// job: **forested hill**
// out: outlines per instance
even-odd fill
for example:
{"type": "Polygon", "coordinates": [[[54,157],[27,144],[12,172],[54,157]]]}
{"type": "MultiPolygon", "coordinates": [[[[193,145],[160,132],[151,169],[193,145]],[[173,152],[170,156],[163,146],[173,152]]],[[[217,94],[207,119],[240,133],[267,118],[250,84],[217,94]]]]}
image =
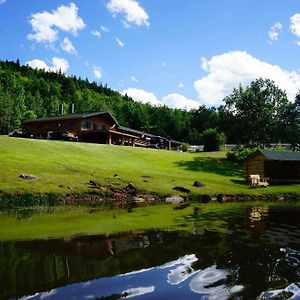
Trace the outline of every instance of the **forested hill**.
{"type": "Polygon", "coordinates": [[[110,111],[120,124],[128,127],[149,132],[182,141],[194,142],[198,142],[199,133],[210,127],[218,127],[218,117],[215,109],[207,109],[203,107],[199,111],[188,112],[184,110],[175,109],[171,109],[165,106],[161,107],[154,107],[148,104],[139,103],[134,101],[126,95],[122,96],[119,92],[115,91],[104,85],[93,82],[73,76],[67,76],[59,72],[50,72],[42,70],[33,69],[27,66],[20,66],[19,61],[15,62],[0,61],[0,133],[5,134],[20,129],[21,121],[26,120],[59,115],[60,111],[60,105],[64,105],[64,113],[69,115],[72,102],[75,106],[75,113],[105,111],[110,111]]]}
{"type": "Polygon", "coordinates": [[[193,144],[199,144],[203,142],[203,132],[208,129],[213,128],[220,132],[224,132],[229,143],[255,144],[265,145],[271,142],[289,142],[300,148],[300,92],[296,96],[295,101],[289,101],[284,91],[277,87],[273,81],[261,78],[254,80],[247,88],[238,87],[233,90],[232,94],[223,99],[223,105],[218,108],[201,106],[197,109],[189,111],[177,109],[171,109],[165,106],[156,107],[134,101],[126,95],[124,96],[104,85],[93,82],[73,76],[67,76],[59,72],[51,72],[33,69],[27,66],[21,66],[18,60],[16,62],[0,61],[0,134],[7,134],[20,129],[23,120],[33,119],[60,115],[60,105],[63,105],[65,114],[70,114],[71,103],[75,104],[75,113],[106,111],[111,112],[121,125],[193,144]]]}

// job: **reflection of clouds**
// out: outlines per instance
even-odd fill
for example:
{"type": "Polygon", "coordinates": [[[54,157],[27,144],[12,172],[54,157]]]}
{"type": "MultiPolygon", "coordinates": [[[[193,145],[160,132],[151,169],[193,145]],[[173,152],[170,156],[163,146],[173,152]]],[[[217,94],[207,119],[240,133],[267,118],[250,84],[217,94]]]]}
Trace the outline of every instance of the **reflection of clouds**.
{"type": "Polygon", "coordinates": [[[177,265],[184,265],[191,264],[196,261],[198,260],[198,259],[195,254],[190,254],[192,255],[186,255],[178,259],[167,263],[159,267],[161,269],[169,268],[173,267],[177,265]]]}
{"type": "MultiPolygon", "coordinates": [[[[284,289],[280,289],[271,291],[263,292],[258,298],[258,300],[273,299],[299,299],[300,295],[300,288],[297,284],[293,283],[292,283],[284,289]],[[290,294],[289,297],[290,298],[279,298],[284,294],[288,294],[286,293],[290,294]]],[[[300,285],[300,281],[298,284],[300,285]]]]}
{"type": "Polygon", "coordinates": [[[171,269],[167,276],[168,280],[167,280],[169,284],[173,285],[177,285],[182,282],[184,281],[191,276],[195,274],[196,271],[192,268],[192,264],[198,260],[198,258],[193,254],[191,255],[187,255],[180,259],[176,261],[173,265],[174,266],[179,265],[176,269],[171,269]]]}
{"type": "Polygon", "coordinates": [[[231,294],[240,292],[244,287],[240,285],[233,286],[229,290],[224,283],[228,275],[228,271],[224,270],[217,269],[216,265],[214,265],[198,272],[193,278],[190,283],[190,288],[193,292],[206,295],[206,299],[227,299],[231,294]]]}
{"type": "Polygon", "coordinates": [[[40,299],[44,299],[50,297],[51,297],[57,293],[57,290],[55,289],[50,290],[49,292],[45,292],[41,294],[40,299]]]}
{"type": "Polygon", "coordinates": [[[154,286],[150,286],[148,287],[142,287],[127,289],[127,290],[122,292],[122,298],[130,298],[143,295],[154,292],[155,288],[154,286]]]}

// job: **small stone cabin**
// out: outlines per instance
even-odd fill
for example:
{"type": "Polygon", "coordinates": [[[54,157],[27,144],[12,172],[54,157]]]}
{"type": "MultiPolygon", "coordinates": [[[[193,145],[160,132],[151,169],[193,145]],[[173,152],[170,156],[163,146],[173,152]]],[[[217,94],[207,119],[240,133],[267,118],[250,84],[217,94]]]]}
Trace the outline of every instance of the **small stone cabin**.
{"type": "Polygon", "coordinates": [[[244,162],[245,172],[246,178],[248,179],[250,175],[259,175],[263,178],[268,178],[269,183],[300,183],[300,152],[282,151],[261,150],[257,150],[255,153],[247,157],[244,162]]]}
{"type": "Polygon", "coordinates": [[[105,144],[110,144],[130,146],[149,147],[156,147],[162,149],[176,149],[176,147],[180,146],[180,142],[175,141],[148,133],[125,127],[120,125],[110,112],[95,112],[91,113],[74,114],[26,121],[24,121],[22,130],[24,137],[63,140],[78,141],[105,144]]]}

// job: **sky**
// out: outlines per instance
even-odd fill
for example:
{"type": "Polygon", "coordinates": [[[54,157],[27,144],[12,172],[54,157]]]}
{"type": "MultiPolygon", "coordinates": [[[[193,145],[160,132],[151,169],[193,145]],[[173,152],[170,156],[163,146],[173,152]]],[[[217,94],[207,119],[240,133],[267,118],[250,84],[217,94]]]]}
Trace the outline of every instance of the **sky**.
{"type": "Polygon", "coordinates": [[[292,102],[300,88],[300,0],[68,0],[0,0],[0,60],[17,60],[34,68],[56,71],[61,70],[68,75],[74,75],[104,84],[113,89],[130,96],[137,101],[148,102],[154,105],[166,105],[173,108],[192,109],[204,104],[208,107],[221,105],[224,97],[230,95],[235,87],[246,86],[258,77],[273,79],[278,86],[285,91],[292,102]]]}

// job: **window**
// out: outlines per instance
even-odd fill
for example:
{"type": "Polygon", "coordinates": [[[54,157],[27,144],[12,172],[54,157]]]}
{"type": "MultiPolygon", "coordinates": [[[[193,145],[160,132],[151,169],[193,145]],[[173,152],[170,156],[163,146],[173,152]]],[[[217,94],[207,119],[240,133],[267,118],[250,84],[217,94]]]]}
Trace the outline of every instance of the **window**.
{"type": "Polygon", "coordinates": [[[90,122],[88,121],[84,121],[82,127],[85,129],[89,129],[90,127],[90,122]]]}
{"type": "Polygon", "coordinates": [[[98,124],[97,123],[93,123],[93,129],[96,130],[98,129],[98,124]]]}

